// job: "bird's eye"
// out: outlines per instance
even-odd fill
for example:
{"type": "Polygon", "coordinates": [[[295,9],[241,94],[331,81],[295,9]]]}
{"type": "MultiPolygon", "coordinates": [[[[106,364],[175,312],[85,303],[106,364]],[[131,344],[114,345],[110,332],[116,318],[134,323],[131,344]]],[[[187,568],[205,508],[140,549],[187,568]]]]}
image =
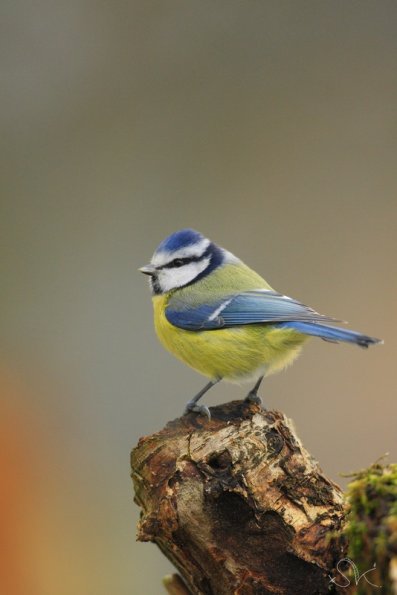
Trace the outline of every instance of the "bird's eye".
{"type": "Polygon", "coordinates": [[[173,266],[176,267],[180,267],[184,265],[185,263],[184,259],[178,258],[180,259],[175,259],[173,262],[173,266]]]}

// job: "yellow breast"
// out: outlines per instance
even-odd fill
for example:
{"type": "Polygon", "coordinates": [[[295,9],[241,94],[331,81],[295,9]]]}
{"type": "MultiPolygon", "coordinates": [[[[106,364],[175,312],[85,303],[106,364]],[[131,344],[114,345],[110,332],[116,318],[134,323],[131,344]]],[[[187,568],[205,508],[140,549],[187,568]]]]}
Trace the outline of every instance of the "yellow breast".
{"type": "Polygon", "coordinates": [[[163,346],[179,359],[202,374],[212,379],[221,378],[233,381],[239,381],[256,377],[263,374],[269,375],[283,368],[295,359],[307,337],[291,329],[279,329],[267,324],[258,324],[215,330],[189,331],[178,328],[169,323],[165,315],[165,311],[169,295],[153,296],[155,330],[163,346]]]}

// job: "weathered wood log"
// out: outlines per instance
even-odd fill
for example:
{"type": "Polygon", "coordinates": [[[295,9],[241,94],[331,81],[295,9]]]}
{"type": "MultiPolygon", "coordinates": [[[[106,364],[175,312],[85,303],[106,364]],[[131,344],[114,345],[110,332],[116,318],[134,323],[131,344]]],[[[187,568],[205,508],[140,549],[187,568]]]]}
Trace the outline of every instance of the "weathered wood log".
{"type": "Polygon", "coordinates": [[[183,584],[176,576],[168,579],[168,593],[190,593],[194,595],[269,594],[313,595],[332,592],[335,587],[330,581],[337,563],[345,556],[346,544],[340,533],[345,521],[346,509],[341,489],[323,474],[318,464],[304,448],[296,434],[292,422],[280,412],[263,410],[256,405],[238,401],[211,408],[212,420],[191,414],[170,422],[162,431],[141,439],[132,452],[131,461],[136,503],[142,508],[138,540],[155,542],[183,576],[183,584]]]}

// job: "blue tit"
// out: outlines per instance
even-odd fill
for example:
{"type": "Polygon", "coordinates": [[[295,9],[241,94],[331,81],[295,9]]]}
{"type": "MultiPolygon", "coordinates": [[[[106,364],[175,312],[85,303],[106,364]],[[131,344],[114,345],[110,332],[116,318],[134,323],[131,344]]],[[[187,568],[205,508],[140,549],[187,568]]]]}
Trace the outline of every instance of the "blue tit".
{"type": "Polygon", "coordinates": [[[239,382],[248,380],[255,384],[245,399],[261,403],[257,393],[263,378],[284,368],[295,360],[305,342],[313,335],[327,341],[352,343],[365,348],[382,341],[361,333],[330,325],[335,319],[322,315],[296,300],[276,292],[263,278],[230,252],[218,246],[198,232],[191,229],[183,229],[174,233],[161,242],[148,265],[138,269],[149,276],[153,299],[155,328],[160,341],[167,350],[188,365],[210,379],[209,383],[186,404],[186,412],[193,411],[210,416],[208,407],[198,404],[199,399],[214,385],[221,380],[239,382]]]}

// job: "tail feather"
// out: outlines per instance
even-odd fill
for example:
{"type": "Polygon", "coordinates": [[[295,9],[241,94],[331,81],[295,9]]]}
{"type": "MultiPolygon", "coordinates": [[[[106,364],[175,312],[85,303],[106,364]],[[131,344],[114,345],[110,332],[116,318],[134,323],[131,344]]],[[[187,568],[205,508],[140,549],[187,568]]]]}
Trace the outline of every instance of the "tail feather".
{"type": "Polygon", "coordinates": [[[324,340],[334,342],[341,341],[356,344],[361,347],[366,348],[370,345],[384,342],[380,339],[374,338],[355,331],[345,329],[316,323],[291,321],[280,323],[278,326],[286,328],[291,328],[296,330],[301,333],[322,338],[324,340]]]}

